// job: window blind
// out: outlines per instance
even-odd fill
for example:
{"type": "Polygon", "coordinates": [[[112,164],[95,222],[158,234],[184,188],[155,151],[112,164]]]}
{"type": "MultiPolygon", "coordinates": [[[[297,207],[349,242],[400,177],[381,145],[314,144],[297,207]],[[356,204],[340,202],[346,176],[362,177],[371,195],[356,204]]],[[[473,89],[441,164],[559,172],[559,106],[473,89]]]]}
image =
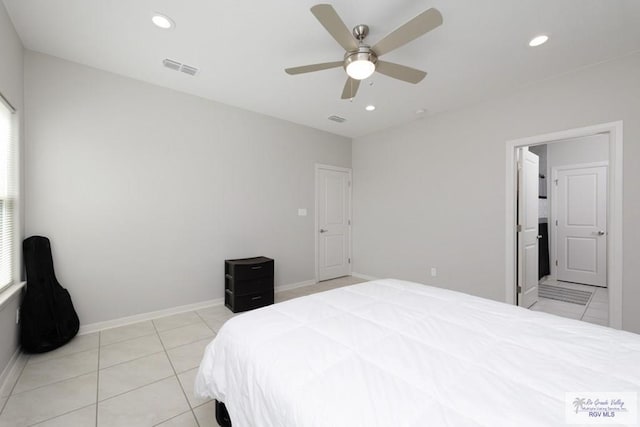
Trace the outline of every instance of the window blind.
{"type": "Polygon", "coordinates": [[[12,108],[4,102],[0,102],[0,291],[13,283],[14,262],[16,257],[16,245],[15,220],[17,200],[17,155],[17,117],[12,108]]]}

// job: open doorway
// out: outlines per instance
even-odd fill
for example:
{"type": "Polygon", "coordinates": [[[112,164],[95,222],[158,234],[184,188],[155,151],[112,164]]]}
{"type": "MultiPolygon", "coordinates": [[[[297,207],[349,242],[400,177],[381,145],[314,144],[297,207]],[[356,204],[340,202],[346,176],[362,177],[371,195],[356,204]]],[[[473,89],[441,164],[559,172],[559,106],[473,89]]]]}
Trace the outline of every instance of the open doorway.
{"type": "MultiPolygon", "coordinates": [[[[523,148],[538,158],[537,182],[538,186],[537,213],[538,230],[536,236],[538,259],[537,266],[538,298],[534,301],[524,301],[518,304],[531,309],[608,326],[607,253],[607,185],[609,154],[609,139],[607,134],[598,134],[586,137],[569,139],[523,148]]],[[[522,299],[532,299],[523,294],[522,299]]],[[[529,162],[528,167],[534,166],[529,162]]]]}
{"type": "Polygon", "coordinates": [[[535,310],[614,327],[621,327],[621,274],[622,138],[622,123],[618,122],[508,142],[507,189],[507,301],[535,310]]]}

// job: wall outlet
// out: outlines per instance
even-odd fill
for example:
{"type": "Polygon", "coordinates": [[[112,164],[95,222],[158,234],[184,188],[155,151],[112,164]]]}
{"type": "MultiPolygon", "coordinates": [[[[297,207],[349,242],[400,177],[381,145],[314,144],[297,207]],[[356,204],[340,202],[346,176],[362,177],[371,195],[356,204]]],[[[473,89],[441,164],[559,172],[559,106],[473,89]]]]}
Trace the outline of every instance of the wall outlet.
{"type": "Polygon", "coordinates": [[[298,216],[307,216],[307,209],[305,208],[299,208],[298,211],[298,216]]]}
{"type": "Polygon", "coordinates": [[[16,313],[16,324],[19,324],[20,318],[20,308],[17,308],[16,313]]]}
{"type": "Polygon", "coordinates": [[[432,278],[437,276],[437,269],[435,267],[431,267],[430,273],[432,278]]]}

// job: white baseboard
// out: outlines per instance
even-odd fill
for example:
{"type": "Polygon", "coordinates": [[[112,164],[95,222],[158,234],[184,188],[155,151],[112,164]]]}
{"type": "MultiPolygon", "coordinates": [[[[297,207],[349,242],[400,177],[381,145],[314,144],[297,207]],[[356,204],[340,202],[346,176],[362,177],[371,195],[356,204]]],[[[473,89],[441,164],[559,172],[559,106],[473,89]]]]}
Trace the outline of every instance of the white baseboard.
{"type": "Polygon", "coordinates": [[[279,286],[274,289],[276,293],[289,290],[298,288],[311,285],[315,285],[317,282],[314,280],[308,280],[306,281],[300,282],[292,284],[284,285],[279,286]]]}
{"type": "MultiPolygon", "coordinates": [[[[129,316],[101,322],[97,322],[80,326],[79,335],[92,333],[107,329],[128,325],[134,323],[145,321],[176,314],[207,308],[224,304],[224,298],[218,298],[197,303],[168,308],[166,309],[129,316]]],[[[275,288],[274,292],[280,292],[301,287],[316,284],[315,280],[310,280],[292,284],[282,285],[275,288]]]]}
{"type": "Polygon", "coordinates": [[[13,386],[16,382],[27,360],[26,355],[18,348],[14,353],[3,371],[0,375],[0,397],[6,397],[11,393],[13,386]]]}
{"type": "Polygon", "coordinates": [[[207,308],[214,306],[221,305],[224,303],[224,298],[218,298],[197,303],[173,307],[161,310],[144,313],[101,322],[97,322],[81,326],[80,328],[79,335],[81,335],[130,324],[154,319],[171,315],[207,308]]]}
{"type": "Polygon", "coordinates": [[[351,276],[371,281],[372,280],[378,280],[378,278],[371,276],[355,272],[353,272],[352,271],[351,276]]]}

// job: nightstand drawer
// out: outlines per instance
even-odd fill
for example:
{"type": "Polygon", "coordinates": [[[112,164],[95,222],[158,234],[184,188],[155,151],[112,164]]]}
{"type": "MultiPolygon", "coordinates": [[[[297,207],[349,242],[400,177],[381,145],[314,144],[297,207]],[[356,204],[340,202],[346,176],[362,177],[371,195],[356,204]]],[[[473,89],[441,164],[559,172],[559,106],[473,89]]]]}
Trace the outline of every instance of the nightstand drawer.
{"type": "Polygon", "coordinates": [[[234,312],[241,312],[273,304],[274,302],[274,296],[273,291],[263,292],[263,293],[239,296],[237,295],[234,296],[227,290],[225,304],[234,312]]]}
{"type": "Polygon", "coordinates": [[[266,277],[262,277],[255,279],[235,280],[231,280],[227,277],[226,283],[226,288],[232,291],[234,295],[238,296],[252,294],[260,293],[268,291],[273,291],[274,285],[273,280],[273,276],[266,277]]]}
{"type": "Polygon", "coordinates": [[[237,280],[255,279],[262,277],[272,277],[274,273],[274,261],[265,258],[262,262],[243,263],[239,263],[231,265],[228,272],[232,279],[237,280]]]}

